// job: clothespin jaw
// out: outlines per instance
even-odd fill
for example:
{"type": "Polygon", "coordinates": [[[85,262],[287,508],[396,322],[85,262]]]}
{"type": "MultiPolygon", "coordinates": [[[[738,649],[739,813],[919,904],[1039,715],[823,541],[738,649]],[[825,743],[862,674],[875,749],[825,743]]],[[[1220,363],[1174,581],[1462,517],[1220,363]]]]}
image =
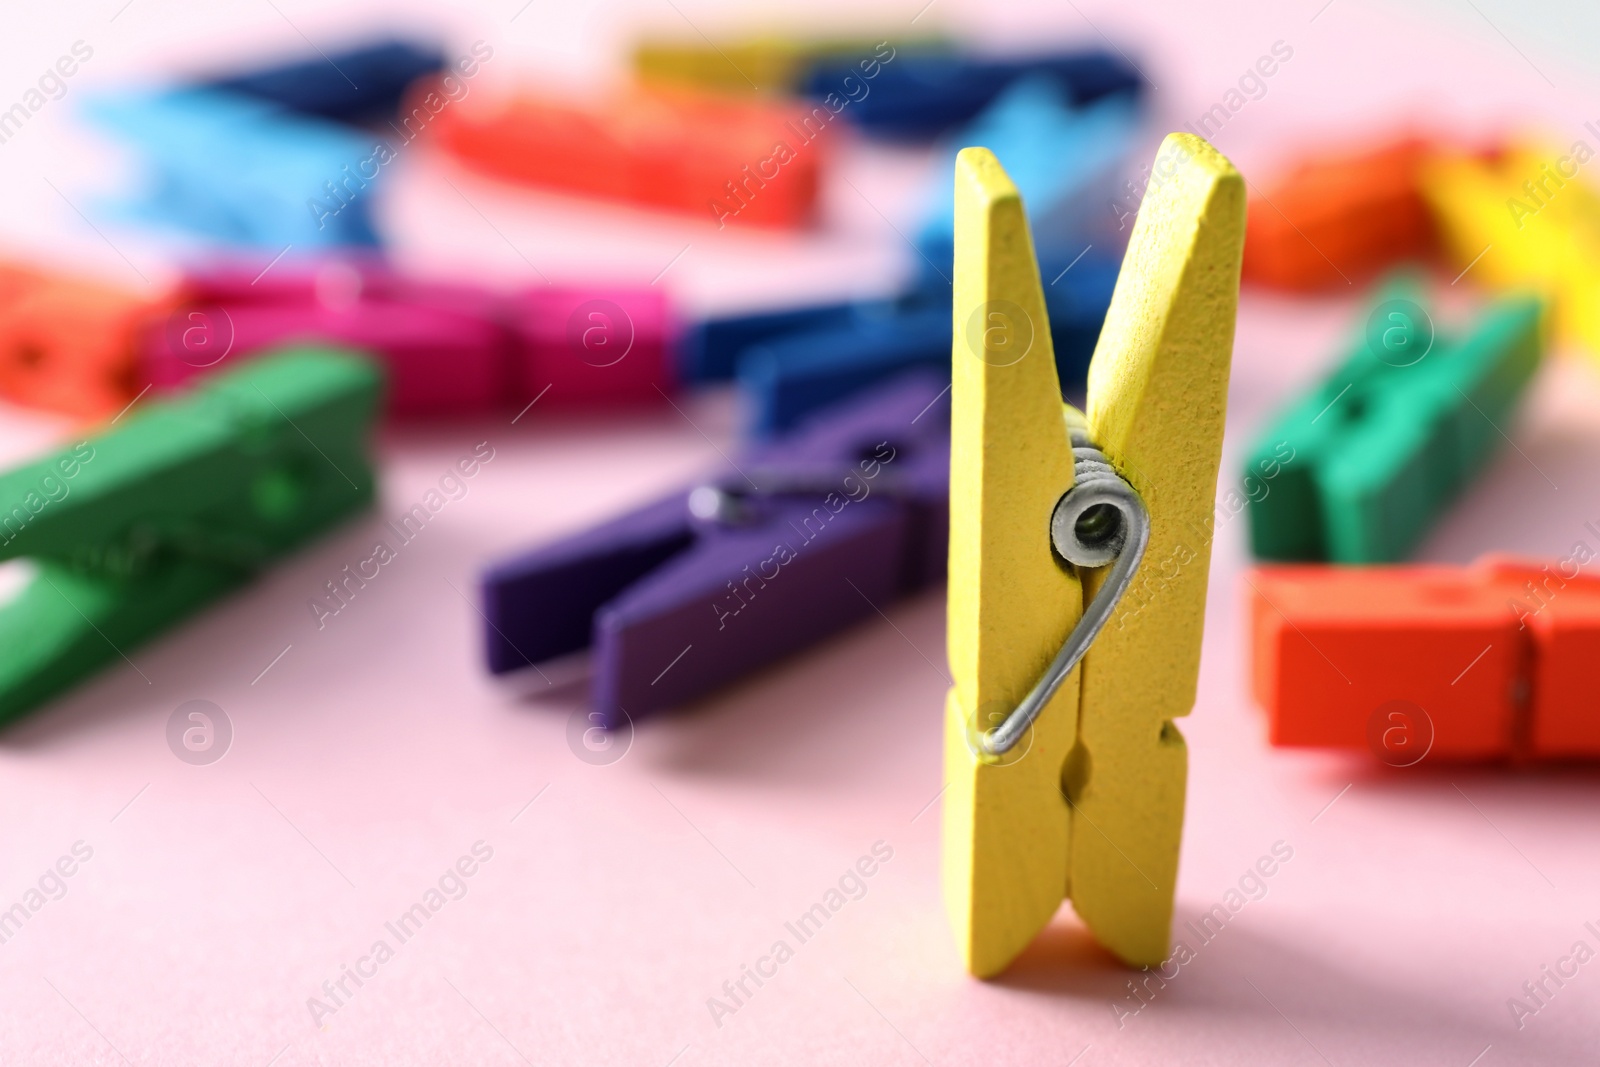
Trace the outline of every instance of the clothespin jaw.
{"type": "Polygon", "coordinates": [[[375,365],[346,353],[311,349],[255,360],[175,400],[151,402],[108,431],[0,478],[0,560],[26,557],[37,566],[34,578],[0,613],[0,721],[14,719],[248,579],[261,568],[370,502],[375,484],[366,443],[381,380],[375,365]]]}
{"type": "Polygon", "coordinates": [[[1228,161],[1198,136],[1176,133],[1167,137],[1157,159],[1170,152],[1178,161],[1166,183],[1147,191],[1089,372],[1087,411],[1090,436],[1144,498],[1152,520],[1144,572],[1085,660],[1079,743],[1087,751],[1085,782],[1075,793],[1071,893],[1075,909],[1104,945],[1130,964],[1154,965],[1167,955],[1184,806],[1188,751],[1173,719],[1190,713],[1196,694],[1211,545],[1210,535],[1223,436],[1246,220],[1245,182],[1228,161]]]}
{"type": "Polygon", "coordinates": [[[1186,749],[1171,720],[1189,711],[1194,698],[1209,552],[1208,526],[1221,443],[1245,216],[1244,184],[1230,164],[1200,138],[1173,134],[1157,156],[1177,164],[1147,194],[1090,370],[1087,419],[1062,404],[1037,266],[1019,194],[990,151],[968,148],[957,156],[953,360],[949,651],[953,681],[946,710],[945,894],[966,967],[978,976],[1002,972],[1070,896],[1084,921],[1106,947],[1131,964],[1158,964],[1167,953],[1186,775],[1186,749]],[[1075,479],[1070,424],[1081,426],[1147,503],[1151,530],[1145,565],[1161,569],[1159,585],[1139,574],[1086,657],[1049,699],[1021,742],[1000,756],[988,754],[981,735],[1015,710],[1071,634],[1103,572],[1078,572],[1052,550],[1051,516],[1075,479]]]}

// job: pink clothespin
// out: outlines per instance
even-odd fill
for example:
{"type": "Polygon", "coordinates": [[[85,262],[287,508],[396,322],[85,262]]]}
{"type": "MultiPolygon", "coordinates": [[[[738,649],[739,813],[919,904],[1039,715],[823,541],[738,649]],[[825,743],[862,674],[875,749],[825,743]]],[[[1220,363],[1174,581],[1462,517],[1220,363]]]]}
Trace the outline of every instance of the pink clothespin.
{"type": "Polygon", "coordinates": [[[173,387],[209,370],[292,342],[323,341],[367,352],[384,363],[389,373],[388,408],[394,417],[421,417],[520,407],[537,400],[548,406],[659,401],[677,383],[672,348],[676,325],[665,293],[649,287],[598,289],[548,286],[505,294],[484,287],[409,278],[376,259],[355,257],[256,272],[225,266],[194,273],[182,284],[175,311],[144,329],[139,348],[142,378],[159,387],[173,387]]]}

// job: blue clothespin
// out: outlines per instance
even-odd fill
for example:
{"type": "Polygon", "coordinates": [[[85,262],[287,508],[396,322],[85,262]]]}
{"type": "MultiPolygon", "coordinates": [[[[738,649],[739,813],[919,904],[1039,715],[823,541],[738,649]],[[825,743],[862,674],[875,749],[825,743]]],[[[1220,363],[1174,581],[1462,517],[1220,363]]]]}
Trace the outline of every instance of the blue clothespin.
{"type": "MultiPolygon", "coordinates": [[[[680,380],[689,383],[719,382],[737,378],[744,355],[756,349],[801,336],[849,332],[888,324],[903,314],[938,309],[948,318],[951,304],[948,284],[930,271],[916,279],[913,287],[891,299],[833,302],[713,317],[691,322],[684,328],[677,350],[680,380]]],[[[1109,255],[1083,245],[1040,250],[1040,261],[1059,355],[1063,344],[1075,351],[1074,335],[1092,317],[1091,348],[1107,305],[1117,270],[1109,255]]],[[[1076,383],[1082,374],[1074,374],[1063,380],[1076,383]]],[[[1063,362],[1059,365],[1069,368],[1077,363],[1063,362]]],[[[936,355],[931,362],[942,365],[936,355]]]]}
{"type": "Polygon", "coordinates": [[[142,156],[149,172],[144,194],[127,206],[128,212],[147,221],[185,229],[231,244],[279,250],[289,244],[300,250],[379,243],[370,218],[374,187],[396,152],[386,141],[339,125],[299,115],[258,99],[206,88],[100,96],[86,105],[91,119],[131,144],[142,156]]]}
{"type": "Polygon", "coordinates": [[[439,44],[390,39],[367,43],[337,52],[308,56],[235,75],[204,79],[196,83],[197,87],[227,91],[263,99],[295,112],[347,123],[381,123],[394,118],[407,88],[418,78],[442,69],[447,61],[439,44]]]}
{"type": "Polygon", "coordinates": [[[954,253],[954,181],[956,154],[964,147],[981,144],[993,151],[1027,203],[1035,241],[1045,259],[1074,254],[1090,243],[1119,253],[1126,236],[1114,233],[1103,205],[1117,197],[1118,186],[1138,173],[1126,164],[1140,137],[1142,109],[1140,97],[1130,93],[1110,95],[1083,106],[1075,106],[1069,88],[1056,79],[1043,74],[1020,78],[974,120],[945,141],[943,152],[932,172],[924,219],[916,237],[922,268],[940,280],[951,275],[954,253]]]}
{"type": "Polygon", "coordinates": [[[690,701],[844,629],[896,599],[943,577],[947,547],[949,420],[947,377],[912,374],[817,415],[782,440],[753,447],[725,477],[649,505],[613,521],[489,568],[481,583],[488,668],[498,675],[592,647],[592,702],[599,722],[610,728],[659,708],[690,701]]]}
{"type": "MultiPolygon", "coordinates": [[[[1120,241],[1093,226],[1093,194],[1125,177],[1116,166],[1129,155],[1139,134],[1139,100],[1126,93],[1079,107],[1072,106],[1066,88],[1047,75],[1023,78],[946,144],[946,160],[935,167],[925,218],[916,240],[923,269],[913,290],[891,301],[851,301],[712,318],[690,325],[678,350],[684,382],[727,381],[737,372],[739,354],[761,343],[805,333],[844,330],[915,306],[949,306],[949,274],[955,251],[950,219],[954,218],[955,152],[972,143],[992,148],[1034,209],[1034,232],[1045,267],[1066,257],[1045,279],[1054,278],[1091,243],[1099,243],[1103,256],[1120,253],[1120,241]]],[[[1077,278],[1097,273],[1092,262],[1077,278]]],[[[1077,288],[1076,278],[1066,283],[1066,290],[1077,288]]],[[[1090,285],[1097,294],[1104,285],[1090,285]]]]}
{"type": "Polygon", "coordinates": [[[688,383],[727,382],[735,377],[740,355],[754,346],[786,336],[848,327],[865,311],[870,315],[870,304],[863,302],[831,302],[750,313],[720,316],[693,321],[686,326],[679,342],[677,355],[681,380],[688,383]]]}
{"type": "MultiPolygon", "coordinates": [[[[927,368],[948,376],[950,364],[951,308],[949,289],[936,277],[930,286],[912,290],[897,300],[830,305],[711,320],[689,330],[686,351],[702,370],[733,365],[748,409],[750,431],[760,438],[782,433],[812,412],[871,385],[914,368],[927,368]],[[748,344],[735,352],[733,343],[748,344]]],[[[1118,273],[1118,260],[1083,250],[1064,261],[1041,260],[1051,335],[1059,378],[1068,397],[1079,396],[1118,273]]],[[[1013,321],[1003,309],[991,309],[1002,317],[967,325],[976,329],[1020,329],[1018,344],[1029,345],[1032,325],[1013,321]]]]}
{"type": "Polygon", "coordinates": [[[948,139],[948,160],[938,165],[918,243],[923,269],[913,289],[894,300],[832,303],[701,321],[687,329],[679,351],[686,381],[719,381],[737,373],[753,404],[756,433],[780,432],[806,413],[875,381],[914,366],[948,367],[950,298],[947,278],[953,259],[953,154],[973,142],[993,147],[1031,204],[1040,205],[1036,230],[1060,378],[1071,389],[1081,384],[1115,280],[1122,242],[1106,227],[1094,226],[1099,193],[1108,193],[1125,177],[1118,166],[1136,146],[1141,105],[1135,94],[1115,94],[1078,108],[1060,81],[1046,74],[1021,78],[965,129],[948,139]]]}
{"type": "Polygon", "coordinates": [[[986,58],[951,52],[901,50],[892,60],[882,63],[878,73],[871,81],[862,81],[852,58],[818,63],[804,81],[804,94],[823,100],[830,94],[851,101],[841,110],[860,128],[882,135],[907,138],[930,137],[976,116],[1016,79],[1037,73],[1055,78],[1070,92],[1072,102],[1080,105],[1116,93],[1140,94],[1144,81],[1136,68],[1120,55],[1094,48],[1032,57],[986,58]],[[864,86],[866,94],[851,93],[850,86],[864,86]]]}

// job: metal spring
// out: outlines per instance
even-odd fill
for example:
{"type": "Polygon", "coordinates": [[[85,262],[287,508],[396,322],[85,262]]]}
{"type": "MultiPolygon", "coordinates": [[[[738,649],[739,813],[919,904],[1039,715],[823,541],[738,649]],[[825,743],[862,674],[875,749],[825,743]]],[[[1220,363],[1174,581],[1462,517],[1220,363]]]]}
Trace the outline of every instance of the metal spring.
{"type": "Polygon", "coordinates": [[[1001,724],[978,735],[978,745],[983,754],[997,756],[1007,752],[1019,742],[1076,665],[1080,662],[1129,588],[1149,544],[1150,528],[1149,514],[1136,490],[1119,474],[1104,453],[1090,441],[1085,430],[1073,426],[1074,484],[1058,501],[1051,516],[1050,533],[1052,547],[1061,558],[1078,567],[1093,568],[1111,565],[1109,574],[1041,678],[1001,724]]]}
{"type": "MultiPolygon", "coordinates": [[[[691,517],[701,522],[725,525],[742,525],[755,517],[752,501],[788,496],[825,496],[832,491],[850,494],[846,483],[851,476],[862,477],[854,467],[822,465],[815,468],[751,467],[739,478],[720,483],[701,484],[692,489],[687,499],[687,507],[691,517]]],[[[886,470],[877,475],[873,491],[894,498],[901,484],[886,470]]]]}

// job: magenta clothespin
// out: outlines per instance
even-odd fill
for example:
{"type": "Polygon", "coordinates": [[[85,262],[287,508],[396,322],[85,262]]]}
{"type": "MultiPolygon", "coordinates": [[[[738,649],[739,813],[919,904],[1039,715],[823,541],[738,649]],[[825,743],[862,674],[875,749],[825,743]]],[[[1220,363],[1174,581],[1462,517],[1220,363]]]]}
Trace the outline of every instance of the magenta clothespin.
{"type": "Polygon", "coordinates": [[[387,409],[393,416],[404,417],[467,413],[513,403],[505,376],[507,333],[497,321],[441,308],[383,300],[362,300],[345,307],[328,307],[315,302],[214,304],[196,306],[148,327],[141,346],[141,364],[148,381],[160,389],[176,386],[218,367],[228,366],[288,343],[312,341],[335,344],[374,355],[387,369],[387,409]]]}
{"type": "Polygon", "coordinates": [[[538,399],[546,405],[658,402],[675,387],[674,340],[677,326],[665,294],[654,288],[547,286],[506,294],[480,286],[420,279],[403,275],[377,257],[344,257],[251,270],[226,264],[193,273],[180,287],[176,310],[146,329],[140,346],[144,379],[159,387],[172,387],[204,372],[290,341],[319,340],[368,351],[389,370],[389,412],[402,418],[523,407],[538,399]]]}
{"type": "Polygon", "coordinates": [[[511,322],[519,343],[513,373],[519,389],[530,399],[542,395],[548,404],[646,401],[659,403],[677,385],[673,344],[677,329],[666,294],[652,287],[589,288],[549,286],[522,291],[512,300],[516,310],[511,322]]]}

